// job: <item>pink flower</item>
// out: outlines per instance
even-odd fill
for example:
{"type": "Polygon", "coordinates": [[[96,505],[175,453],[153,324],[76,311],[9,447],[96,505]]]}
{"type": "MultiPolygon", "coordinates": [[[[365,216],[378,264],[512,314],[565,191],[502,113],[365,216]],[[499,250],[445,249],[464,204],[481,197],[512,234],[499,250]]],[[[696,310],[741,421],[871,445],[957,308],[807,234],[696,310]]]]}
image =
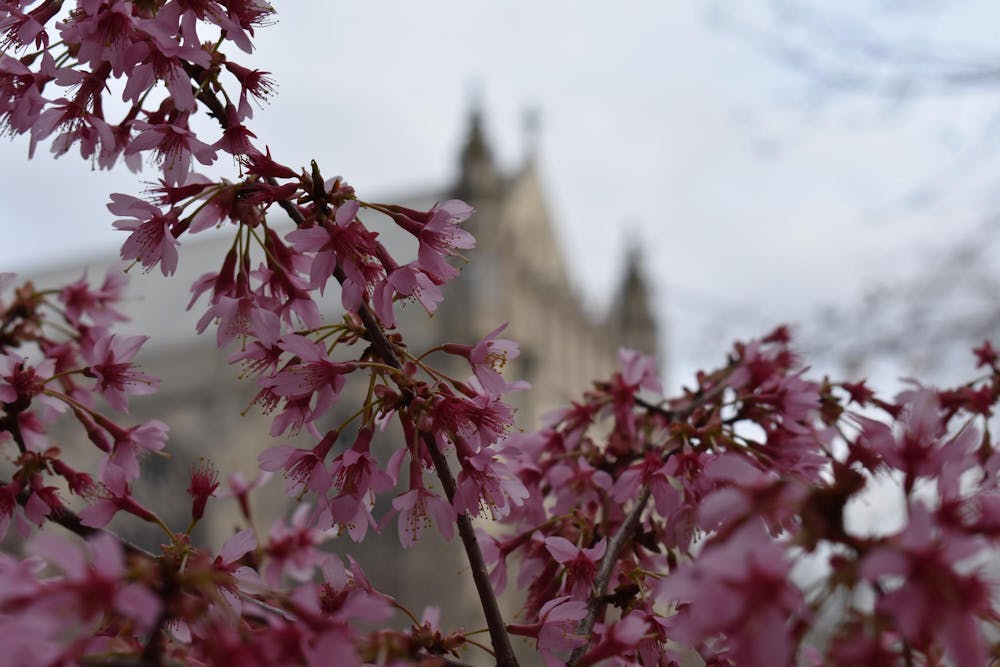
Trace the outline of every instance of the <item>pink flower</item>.
{"type": "Polygon", "coordinates": [[[395,318],[393,307],[394,296],[413,297],[431,314],[436,311],[437,304],[443,300],[443,293],[430,277],[411,263],[403,266],[395,266],[390,258],[382,258],[383,264],[387,264],[388,276],[376,286],[373,295],[373,305],[380,319],[387,328],[395,327],[395,318]]]}
{"type": "Polygon", "coordinates": [[[585,601],[572,599],[569,595],[555,598],[545,603],[539,611],[537,623],[523,625],[511,624],[507,627],[512,634],[536,638],[536,648],[545,654],[551,651],[560,651],[572,649],[584,644],[586,640],[575,632],[580,620],[586,616],[587,606],[585,601]]]}
{"type": "Polygon", "coordinates": [[[109,463],[105,468],[102,477],[102,490],[97,501],[80,512],[81,523],[92,528],[102,528],[110,522],[118,511],[126,511],[146,521],[155,521],[155,517],[151,512],[140,505],[133,499],[131,489],[127,482],[125,474],[119,467],[109,463]]]}
{"type": "Polygon", "coordinates": [[[630,349],[622,348],[619,352],[619,364],[621,368],[621,378],[625,385],[634,389],[642,388],[660,395],[664,392],[658,376],[657,364],[655,358],[630,349]]]}
{"type": "Polygon", "coordinates": [[[352,447],[334,459],[331,465],[331,473],[338,488],[337,496],[327,500],[327,510],[333,522],[346,527],[353,540],[361,542],[368,528],[376,525],[370,511],[375,502],[375,494],[392,488],[394,481],[391,476],[379,468],[378,464],[369,452],[373,431],[370,427],[361,428],[352,447]]]}
{"type": "Polygon", "coordinates": [[[392,506],[399,513],[398,532],[401,545],[406,548],[414,545],[424,530],[430,523],[430,517],[433,516],[439,531],[446,540],[451,540],[454,534],[455,512],[451,504],[439,496],[430,492],[423,486],[419,464],[411,464],[411,489],[393,499],[392,506]]]}
{"type": "Polygon", "coordinates": [[[102,4],[84,3],[78,11],[72,13],[67,21],[61,27],[62,38],[67,42],[79,44],[77,59],[95,69],[105,62],[109,63],[115,76],[120,77],[132,64],[127,57],[129,48],[135,42],[143,38],[135,29],[131,3],[120,0],[113,0],[102,4]]]}
{"type": "Polygon", "coordinates": [[[953,437],[948,437],[939,400],[935,391],[921,387],[900,395],[902,431],[897,438],[888,425],[863,417],[857,417],[863,428],[854,447],[862,451],[867,450],[880,456],[886,464],[904,472],[904,489],[908,494],[920,477],[931,478],[937,477],[939,481],[957,483],[958,477],[975,462],[969,455],[978,445],[980,441],[978,430],[970,426],[963,429],[953,437]]]}
{"type": "Polygon", "coordinates": [[[263,588],[256,570],[239,563],[245,555],[257,548],[258,544],[252,529],[245,529],[234,534],[223,543],[219,554],[211,563],[211,569],[220,594],[226,605],[238,615],[243,608],[239,593],[241,589],[250,589],[256,592],[263,588]]]}
{"type": "Polygon", "coordinates": [[[499,541],[494,537],[485,532],[482,528],[476,527],[477,541],[487,566],[494,565],[489,571],[490,581],[497,594],[502,594],[506,587],[507,579],[506,554],[499,541]]]}
{"type": "Polygon", "coordinates": [[[609,627],[605,625],[601,629],[600,640],[595,643],[590,650],[580,657],[576,664],[584,667],[595,664],[603,660],[616,657],[624,657],[635,651],[643,637],[646,633],[649,625],[640,612],[632,612],[609,627]]]}
{"type": "Polygon", "coordinates": [[[164,214],[156,207],[132,196],[120,194],[111,194],[112,203],[107,206],[113,214],[133,216],[132,220],[118,220],[113,223],[114,228],[133,232],[123,245],[121,251],[122,260],[138,260],[147,271],[159,263],[164,276],[172,275],[176,270],[178,259],[177,248],[180,244],[173,235],[173,227],[178,221],[176,210],[172,210],[164,214]]]}
{"type": "Polygon", "coordinates": [[[258,457],[258,463],[261,470],[273,472],[284,468],[285,474],[287,495],[294,497],[310,490],[319,495],[325,494],[331,487],[333,479],[325,466],[325,459],[339,435],[338,431],[332,430],[314,447],[308,450],[295,448],[290,445],[278,445],[262,452],[258,457]]]}
{"type": "Polygon", "coordinates": [[[10,2],[4,11],[10,13],[0,21],[0,28],[6,31],[5,37],[0,43],[0,47],[5,51],[11,48],[23,48],[33,41],[36,48],[45,48],[47,53],[49,42],[49,37],[44,25],[58,14],[62,3],[51,0],[42,3],[27,13],[21,12],[18,6],[27,4],[22,2],[17,3],[12,7],[10,2]]]}
{"type": "Polygon", "coordinates": [[[198,465],[191,467],[190,483],[187,492],[193,497],[192,510],[192,518],[197,521],[203,517],[208,498],[214,496],[219,485],[218,472],[214,466],[208,461],[201,459],[198,465]]]}
{"type": "Polygon", "coordinates": [[[165,445],[169,428],[167,424],[158,420],[151,420],[136,426],[125,428],[120,427],[102,418],[101,425],[112,434],[114,441],[107,465],[111,467],[115,467],[123,471],[127,479],[135,479],[139,477],[138,453],[143,452],[160,451],[165,445]]]}
{"type": "Polygon", "coordinates": [[[679,567],[661,581],[655,592],[656,599],[668,604],[680,604],[672,636],[674,640],[693,648],[719,634],[725,635],[735,663],[743,667],[765,667],[792,664],[792,623],[803,607],[802,595],[789,580],[790,566],[785,557],[783,548],[771,540],[760,521],[747,521],[723,542],[710,541],[693,564],[679,567]]]}
{"type": "Polygon", "coordinates": [[[511,472],[506,464],[498,459],[493,451],[485,447],[470,456],[460,455],[461,467],[457,480],[457,487],[454,498],[454,506],[457,513],[467,512],[472,515],[488,516],[494,519],[503,518],[509,514],[511,504],[520,506],[529,495],[523,483],[511,472]]]}
{"type": "Polygon", "coordinates": [[[106,611],[114,610],[134,620],[144,632],[152,628],[159,615],[162,604],[158,596],[140,584],[128,583],[124,556],[121,545],[114,537],[106,533],[99,533],[89,538],[83,551],[74,542],[54,534],[41,533],[29,545],[29,551],[61,569],[64,577],[49,583],[36,599],[41,605],[58,603],[56,599],[69,600],[83,621],[90,621],[99,617],[106,611]]]}
{"type": "Polygon", "coordinates": [[[282,572],[299,581],[307,581],[312,577],[315,567],[325,559],[325,555],[315,547],[334,535],[335,531],[311,528],[309,519],[312,508],[303,504],[296,509],[289,525],[279,518],[272,527],[269,540],[264,549],[266,554],[270,559],[263,571],[263,580],[273,588],[279,587],[282,572]]]}
{"type": "Polygon", "coordinates": [[[126,149],[124,154],[129,155],[148,150],[155,150],[162,167],[164,178],[168,185],[174,185],[185,182],[190,172],[192,156],[205,165],[211,165],[216,159],[216,150],[197,139],[196,135],[187,128],[187,119],[184,115],[171,123],[153,124],[138,122],[134,126],[140,131],[126,149]]]}
{"type": "Polygon", "coordinates": [[[249,495],[251,491],[265,484],[270,480],[272,473],[268,472],[261,472],[253,481],[247,481],[242,472],[238,471],[231,474],[227,479],[228,490],[221,493],[219,498],[235,498],[245,519],[252,524],[252,512],[249,500],[249,495]]]}
{"type": "Polygon", "coordinates": [[[510,405],[485,393],[480,393],[470,400],[441,390],[430,408],[434,421],[434,431],[439,439],[461,436],[469,440],[473,445],[481,447],[497,442],[509,432],[514,422],[514,410],[510,405]]]}
{"type": "Polygon", "coordinates": [[[545,539],[545,547],[556,561],[563,565],[565,569],[565,578],[562,585],[561,590],[568,591],[573,598],[579,600],[586,600],[589,596],[597,570],[599,562],[603,557],[607,548],[607,541],[604,537],[592,547],[583,549],[578,548],[566,539],[558,536],[553,536],[545,539]]]}
{"type": "Polygon", "coordinates": [[[909,523],[903,532],[888,544],[867,554],[861,562],[861,576],[882,589],[876,604],[877,613],[890,619],[914,648],[931,654],[938,645],[957,667],[971,667],[987,664],[988,644],[980,626],[980,618],[996,624],[1000,617],[993,606],[991,586],[980,571],[970,571],[961,564],[982,553],[985,545],[970,537],[943,533],[924,504],[916,503],[909,510],[909,523]]]}
{"type": "Polygon", "coordinates": [[[53,154],[58,157],[64,155],[75,143],[80,142],[80,153],[82,158],[94,158],[103,146],[114,145],[115,139],[113,131],[101,117],[87,111],[80,101],[61,99],[49,104],[49,108],[40,114],[32,128],[29,153],[33,154],[38,142],[46,138],[54,131],[61,128],[61,132],[53,142],[51,149],[53,154]]]}
{"type": "Polygon", "coordinates": [[[324,346],[303,336],[293,334],[282,337],[278,346],[297,357],[271,377],[262,379],[258,382],[279,396],[292,399],[316,396],[315,414],[321,414],[336,402],[346,381],[345,376],[356,369],[355,364],[348,362],[335,362],[330,359],[324,346]]]}
{"type": "Polygon", "coordinates": [[[360,304],[362,295],[367,293],[384,275],[384,269],[377,259],[376,234],[368,231],[356,218],[360,205],[357,200],[349,200],[337,208],[333,221],[312,227],[291,232],[286,237],[299,252],[315,252],[310,269],[310,288],[322,291],[338,265],[342,268],[347,279],[344,284],[344,308],[355,311],[360,304]]]}
{"type": "Polygon", "coordinates": [[[488,334],[474,346],[454,344],[446,344],[441,347],[446,352],[463,356],[467,358],[474,374],[488,394],[495,398],[514,390],[524,388],[522,383],[507,383],[500,373],[509,361],[519,356],[519,346],[515,342],[497,337],[508,325],[505,323],[488,334]]]}
{"type": "Polygon", "coordinates": [[[126,322],[128,318],[116,310],[112,305],[121,300],[123,287],[127,281],[125,274],[119,269],[109,269],[100,288],[93,289],[84,277],[63,287],[58,294],[59,301],[63,303],[67,320],[75,326],[80,325],[84,316],[88,316],[95,325],[107,327],[116,322],[126,322]]]}
{"type": "Polygon", "coordinates": [[[154,393],[159,385],[159,379],[138,371],[136,365],[131,362],[142,345],[148,340],[148,336],[138,336],[119,338],[116,334],[99,338],[92,348],[84,350],[90,364],[84,371],[85,376],[97,378],[94,390],[102,394],[113,408],[128,413],[128,407],[125,394],[142,395],[154,393]]]}
{"type": "Polygon", "coordinates": [[[444,257],[456,255],[455,249],[467,249],[475,247],[475,239],[470,233],[458,226],[473,213],[473,208],[458,200],[449,200],[440,204],[436,204],[430,211],[422,212],[398,206],[389,206],[385,207],[398,225],[416,237],[419,243],[418,252],[418,268],[430,276],[436,284],[442,284],[454,278],[459,271],[445,261],[444,257]]]}
{"type": "Polygon", "coordinates": [[[199,334],[204,332],[210,322],[217,321],[217,346],[223,347],[235,338],[240,338],[244,345],[248,337],[275,340],[280,331],[280,322],[275,314],[269,310],[259,297],[250,289],[246,275],[241,271],[237,277],[234,286],[228,294],[216,293],[211,306],[198,321],[196,328],[199,334]]]}

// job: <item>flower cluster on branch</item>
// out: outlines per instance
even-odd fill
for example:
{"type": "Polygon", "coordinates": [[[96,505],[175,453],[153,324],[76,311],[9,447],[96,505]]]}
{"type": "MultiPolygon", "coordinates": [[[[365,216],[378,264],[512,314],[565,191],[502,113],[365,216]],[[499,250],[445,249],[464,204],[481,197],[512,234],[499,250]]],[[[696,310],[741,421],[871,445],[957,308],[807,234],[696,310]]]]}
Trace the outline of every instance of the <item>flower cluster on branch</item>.
{"type": "Polygon", "coordinates": [[[258,455],[261,479],[228,481],[245,523],[215,554],[192,543],[191,533],[221,495],[217,469],[206,459],[190,469],[191,521],[172,527],[133,495],[145,459],[166,448],[170,429],[163,421],[129,422],[129,397],[153,393],[160,383],[135,364],[147,336],[120,333],[123,274],[43,289],[0,273],[0,443],[8,454],[10,475],[0,481],[0,538],[14,529],[21,552],[0,555],[0,628],[5,665],[460,665],[478,650],[503,667],[518,665],[510,636],[526,637],[545,665],[679,665],[695,656],[712,666],[994,664],[999,651],[994,577],[987,566],[1000,536],[1000,458],[990,437],[990,419],[1000,394],[1000,365],[989,342],[975,351],[982,377],[946,391],[918,384],[890,399],[860,384],[809,379],[783,328],[733,349],[720,369],[702,373],[680,397],[664,398],[654,359],[623,349],[619,371],[531,432],[517,431],[507,396],[529,386],[501,373],[520,350],[498,328],[477,342],[446,341],[418,354],[396,327],[398,304],[415,300],[432,314],[475,240],[462,225],[474,211],[455,199],[422,211],[364,199],[342,178],[324,178],[317,162],[296,169],[277,162],[244,123],[275,88],[269,75],[232,61],[225,48],[251,51],[253,35],[275,11],[261,0],[2,0],[0,4],[0,126],[62,155],[78,144],[81,156],[106,169],[120,158],[137,171],[144,155],[158,166],[159,181],[144,197],[113,193],[108,208],[125,233],[122,259],[172,275],[188,236],[215,227],[230,230],[232,242],[215,270],[193,284],[191,306],[207,299],[197,330],[215,328],[217,344],[257,391],[254,401],[271,419],[271,436],[304,433],[316,444],[305,448],[279,443],[258,455]],[[361,541],[395,521],[401,547],[412,546],[430,525],[465,549],[486,622],[484,630],[442,629],[436,608],[417,614],[373,586],[359,563],[323,549],[331,539],[361,541]],[[246,497],[271,473],[280,474],[297,507],[287,520],[258,526],[246,497]],[[897,527],[865,532],[851,518],[853,509],[888,493],[901,508],[897,527]],[[157,554],[144,550],[105,530],[113,518],[159,525],[166,539],[157,554]],[[414,237],[416,257],[394,257],[380,241],[380,225],[393,225],[414,237]],[[93,453],[54,445],[49,431],[65,415],[93,453]],[[215,162],[222,151],[241,165],[235,180],[212,180],[190,169],[215,162]],[[373,455],[372,437],[394,423],[399,434],[385,462],[373,455]],[[199,138],[188,122],[202,111],[218,121],[218,137],[199,138]],[[524,603],[511,615],[502,612],[496,597],[513,581],[524,603]],[[467,364],[468,377],[456,378],[429,361],[433,353],[467,364]],[[338,292],[343,318],[327,322],[321,302],[327,290],[338,292]],[[329,427],[330,415],[359,396],[346,421],[329,427]],[[108,119],[112,90],[119,90],[120,118],[108,119]]]}

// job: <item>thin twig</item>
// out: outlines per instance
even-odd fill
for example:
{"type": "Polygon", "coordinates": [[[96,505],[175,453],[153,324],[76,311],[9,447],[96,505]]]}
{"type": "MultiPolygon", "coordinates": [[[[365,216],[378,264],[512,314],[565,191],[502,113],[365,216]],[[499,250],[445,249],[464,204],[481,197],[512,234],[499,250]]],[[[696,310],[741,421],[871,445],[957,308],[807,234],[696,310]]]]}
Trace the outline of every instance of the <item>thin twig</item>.
{"type": "MultiPolygon", "coordinates": [[[[519,664],[513,650],[502,614],[490,580],[485,560],[479,547],[472,521],[467,512],[463,512],[457,518],[458,531],[468,557],[472,574],[485,614],[498,667],[510,666],[515,667],[519,664]]],[[[456,489],[456,483],[446,459],[438,448],[431,434],[422,433],[423,443],[428,450],[449,502],[453,502],[456,489]]]]}
{"type": "Polygon", "coordinates": [[[650,488],[644,484],[639,497],[629,514],[609,542],[595,578],[588,604],[588,613],[577,627],[576,634],[585,638],[586,642],[573,651],[567,664],[573,665],[589,646],[591,642],[591,634],[599,613],[606,604],[604,600],[611,575],[623,548],[638,524],[650,496],[650,488]]]}

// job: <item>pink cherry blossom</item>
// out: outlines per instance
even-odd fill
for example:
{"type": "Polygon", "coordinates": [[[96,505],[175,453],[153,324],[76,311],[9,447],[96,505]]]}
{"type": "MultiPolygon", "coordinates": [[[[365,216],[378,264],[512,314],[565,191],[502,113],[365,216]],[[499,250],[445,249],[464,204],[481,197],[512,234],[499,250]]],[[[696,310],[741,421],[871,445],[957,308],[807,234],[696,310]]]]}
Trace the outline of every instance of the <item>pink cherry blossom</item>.
{"type": "Polygon", "coordinates": [[[276,446],[262,452],[257,458],[261,470],[273,472],[284,468],[286,481],[286,493],[294,498],[308,490],[323,496],[330,488],[333,482],[333,477],[325,466],[325,459],[339,435],[338,431],[334,430],[327,433],[319,443],[311,449],[299,449],[286,444],[276,446]]]}
{"type": "Polygon", "coordinates": [[[95,528],[101,528],[108,524],[119,511],[125,511],[147,521],[154,521],[155,517],[151,512],[137,503],[132,497],[132,492],[124,472],[117,465],[109,464],[105,466],[102,478],[102,489],[96,502],[83,509],[80,513],[80,518],[83,525],[95,528]]]}
{"type": "Polygon", "coordinates": [[[793,648],[789,619],[802,609],[802,595],[788,579],[790,567],[782,548],[769,537],[760,522],[752,521],[746,523],[721,543],[709,543],[694,563],[681,567],[662,580],[656,589],[655,598],[667,604],[681,604],[672,639],[695,648],[717,634],[724,634],[736,664],[757,667],[790,664],[793,648]]]}
{"type": "Polygon", "coordinates": [[[125,260],[136,260],[148,271],[159,263],[164,276],[172,275],[176,270],[178,259],[177,248],[180,244],[173,234],[173,228],[178,223],[177,212],[172,210],[165,214],[157,207],[129,195],[112,194],[112,203],[107,207],[113,214],[132,216],[132,220],[126,219],[118,220],[113,223],[114,228],[132,232],[121,248],[121,257],[125,260]]]}
{"type": "Polygon", "coordinates": [[[199,140],[193,132],[188,129],[186,119],[180,118],[171,123],[155,124],[137,122],[134,127],[140,132],[131,142],[124,154],[129,155],[154,149],[158,159],[162,166],[162,172],[167,185],[173,185],[184,183],[190,173],[192,156],[204,165],[211,165],[216,160],[216,150],[199,140]]]}
{"type": "Polygon", "coordinates": [[[435,206],[427,212],[417,211],[398,206],[390,206],[386,207],[396,223],[419,240],[418,263],[420,270],[432,277],[435,283],[441,284],[450,280],[458,274],[457,270],[443,259],[456,254],[454,249],[467,249],[475,247],[475,238],[469,233],[458,226],[472,215],[473,209],[465,203],[458,200],[449,200],[435,206]]]}
{"type": "Polygon", "coordinates": [[[148,340],[148,336],[136,336],[120,338],[116,335],[100,337],[90,349],[84,350],[90,364],[84,371],[85,375],[96,378],[95,390],[105,397],[111,406],[124,412],[129,412],[125,394],[142,395],[154,393],[159,385],[159,379],[140,372],[132,361],[142,345],[148,340]]]}
{"type": "Polygon", "coordinates": [[[560,589],[569,593],[573,599],[584,600],[588,598],[599,563],[607,548],[607,540],[603,538],[590,548],[578,548],[565,538],[558,536],[545,538],[545,546],[553,558],[565,568],[565,578],[560,589]]]}
{"type": "Polygon", "coordinates": [[[100,288],[94,289],[86,279],[86,275],[80,279],[63,287],[58,294],[59,301],[64,305],[66,317],[72,325],[79,325],[85,316],[98,326],[110,327],[117,322],[125,322],[129,319],[114,307],[116,303],[121,300],[123,287],[127,281],[125,274],[119,269],[109,269],[100,288]]]}
{"type": "Polygon", "coordinates": [[[1000,616],[991,603],[992,590],[988,580],[980,570],[959,570],[960,564],[969,561],[986,546],[970,537],[944,534],[934,523],[934,517],[923,504],[917,503],[910,510],[910,522],[896,540],[867,554],[861,563],[861,575],[873,583],[882,583],[882,590],[875,607],[878,612],[893,620],[903,636],[915,647],[923,651],[931,652],[937,643],[958,667],[970,667],[987,663],[988,643],[981,630],[980,619],[999,622],[1000,616]]]}
{"type": "Polygon", "coordinates": [[[411,489],[393,499],[392,506],[399,513],[398,532],[401,545],[406,548],[414,545],[433,517],[439,531],[446,540],[451,540],[454,533],[455,512],[451,504],[436,494],[430,492],[418,481],[414,481],[411,468],[411,489]]]}

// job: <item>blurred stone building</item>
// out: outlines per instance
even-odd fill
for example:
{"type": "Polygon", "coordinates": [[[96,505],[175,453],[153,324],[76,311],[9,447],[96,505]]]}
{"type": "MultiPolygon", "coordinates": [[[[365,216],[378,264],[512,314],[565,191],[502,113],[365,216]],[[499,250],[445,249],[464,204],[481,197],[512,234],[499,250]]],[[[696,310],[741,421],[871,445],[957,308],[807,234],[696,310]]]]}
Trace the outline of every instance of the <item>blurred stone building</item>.
{"type": "MultiPolygon", "coordinates": [[[[533,427],[543,413],[581,394],[593,379],[607,377],[616,369],[618,347],[625,345],[656,355],[658,334],[637,250],[630,253],[622,280],[607,316],[595,317],[570,281],[533,158],[528,154],[519,168],[507,173],[498,166],[484,132],[480,112],[471,112],[456,179],[439,190],[402,198],[407,206],[420,209],[457,196],[477,209],[466,226],[478,240],[461,275],[448,286],[445,300],[432,318],[415,303],[401,310],[397,327],[412,351],[419,352],[444,342],[472,343],[504,322],[511,323],[502,336],[520,342],[521,355],[504,369],[508,379],[526,379],[533,390],[511,395],[521,428],[533,427]]],[[[217,349],[211,327],[203,336],[195,336],[195,324],[207,306],[203,300],[186,313],[191,283],[220,265],[232,239],[225,233],[183,243],[177,274],[167,280],[158,273],[132,276],[125,310],[133,320],[120,331],[152,335],[137,359],[144,371],[162,378],[161,390],[153,396],[132,398],[128,423],[157,417],[171,426],[167,450],[171,458],[149,457],[144,462],[143,496],[175,526],[187,525],[191,501],[185,493],[189,466],[201,457],[210,458],[225,476],[238,469],[252,479],[260,451],[290,439],[268,436],[270,419],[250,405],[256,390],[251,382],[237,379],[238,369],[226,364],[227,353],[217,349]]],[[[460,581],[467,566],[458,543],[443,547],[432,528],[415,550],[427,552],[412,558],[365,558],[370,575],[379,586],[402,597],[422,598],[415,581],[439,594],[445,581],[460,581]]],[[[240,523],[234,502],[228,508],[211,507],[200,530],[200,538],[217,545],[240,523]]],[[[289,508],[277,479],[256,500],[255,510],[263,525],[289,508]]],[[[383,242],[396,257],[415,257],[416,246],[389,221],[375,221],[383,242]]],[[[394,521],[374,541],[366,540],[364,551],[369,554],[393,553],[399,549],[394,521]]],[[[41,287],[79,279],[79,265],[35,277],[41,287]]],[[[87,274],[97,281],[115,260],[90,262],[87,274]]],[[[328,318],[338,319],[339,293],[332,288],[327,292],[328,318]]],[[[468,368],[452,367],[448,370],[461,378],[469,376],[468,368]]],[[[153,534],[136,538],[154,544],[161,536],[153,534]]],[[[430,362],[448,363],[454,359],[437,354],[430,362]]],[[[475,599],[470,599],[467,611],[477,613],[475,599]]],[[[412,600],[415,609],[428,600],[412,600]]],[[[315,444],[299,437],[304,447],[315,444]]]]}

